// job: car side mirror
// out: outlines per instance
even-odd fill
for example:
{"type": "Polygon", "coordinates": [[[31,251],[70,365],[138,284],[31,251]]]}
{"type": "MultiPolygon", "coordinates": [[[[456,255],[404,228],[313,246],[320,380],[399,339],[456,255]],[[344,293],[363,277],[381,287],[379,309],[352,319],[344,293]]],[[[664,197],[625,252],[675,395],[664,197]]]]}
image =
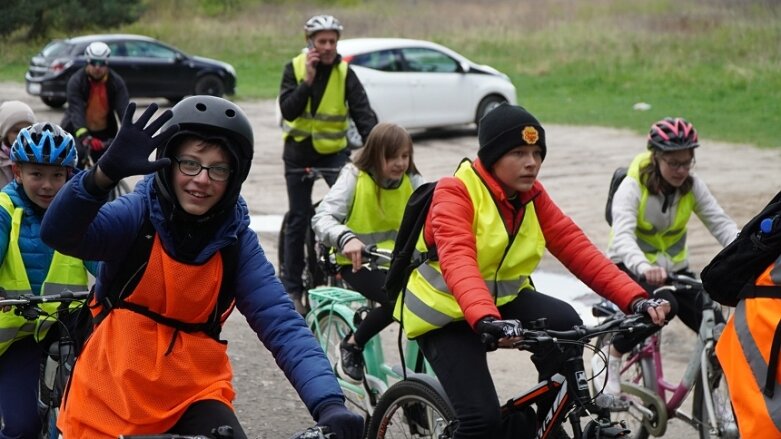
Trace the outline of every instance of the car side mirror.
{"type": "Polygon", "coordinates": [[[179,53],[176,53],[175,56],[175,62],[180,63],[178,62],[183,62],[186,58],[183,54],[179,53]]]}
{"type": "Polygon", "coordinates": [[[465,62],[460,62],[461,72],[466,73],[468,73],[469,72],[471,68],[469,64],[465,62]]]}

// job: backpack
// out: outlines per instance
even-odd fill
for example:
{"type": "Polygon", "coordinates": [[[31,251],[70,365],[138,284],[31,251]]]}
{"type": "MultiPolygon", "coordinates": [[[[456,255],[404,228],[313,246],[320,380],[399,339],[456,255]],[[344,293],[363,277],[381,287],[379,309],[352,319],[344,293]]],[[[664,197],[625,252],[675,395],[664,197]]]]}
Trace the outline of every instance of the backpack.
{"type": "MultiPolygon", "coordinates": [[[[134,308],[139,306],[123,301],[132,293],[144,274],[152,248],[156,232],[149,217],[147,217],[118,271],[107,288],[105,297],[100,301],[96,301],[94,286],[91,290],[85,305],[79,309],[74,322],[72,336],[77,356],[80,352],[93,331],[114,308],[121,307],[134,308]],[[93,317],[92,309],[102,307],[93,317]]],[[[143,314],[148,316],[159,323],[168,324],[184,331],[199,330],[214,338],[219,340],[220,326],[220,317],[233,305],[234,281],[238,263],[239,243],[235,242],[219,250],[223,260],[222,280],[216,309],[209,321],[205,324],[188,324],[163,317],[144,309],[138,310],[143,314]],[[166,320],[159,322],[158,317],[166,320]]]]}
{"type": "Polygon", "coordinates": [[[735,240],[721,250],[700,273],[703,286],[713,300],[728,306],[736,306],[738,301],[746,297],[781,297],[781,293],[772,291],[774,287],[754,287],[755,279],[781,254],[781,192],[778,192],[762,211],[749,221],[742,229],[735,240]],[[764,219],[771,219],[764,227],[771,226],[763,231],[761,225],[764,219]]]}
{"type": "Polygon", "coordinates": [[[613,197],[620,184],[626,176],[628,171],[628,167],[618,167],[614,172],[611,179],[608,194],[605,210],[605,218],[608,224],[608,225],[612,226],[612,205],[613,197]]]}
{"type": "Polygon", "coordinates": [[[418,253],[415,248],[417,241],[424,226],[436,186],[436,182],[427,182],[417,188],[410,197],[405,208],[401,223],[397,234],[389,268],[386,277],[383,289],[390,300],[395,301],[401,291],[405,289],[409,278],[413,270],[428,260],[437,260],[436,248],[432,247],[426,253],[418,253]]]}

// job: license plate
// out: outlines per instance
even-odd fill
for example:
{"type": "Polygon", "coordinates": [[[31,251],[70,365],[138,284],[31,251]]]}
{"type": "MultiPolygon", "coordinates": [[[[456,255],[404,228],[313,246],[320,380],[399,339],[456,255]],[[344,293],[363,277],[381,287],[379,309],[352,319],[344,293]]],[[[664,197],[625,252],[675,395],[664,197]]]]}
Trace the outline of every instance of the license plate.
{"type": "Polygon", "coordinates": [[[41,84],[39,83],[27,83],[27,92],[32,95],[39,95],[41,91],[41,84]]]}

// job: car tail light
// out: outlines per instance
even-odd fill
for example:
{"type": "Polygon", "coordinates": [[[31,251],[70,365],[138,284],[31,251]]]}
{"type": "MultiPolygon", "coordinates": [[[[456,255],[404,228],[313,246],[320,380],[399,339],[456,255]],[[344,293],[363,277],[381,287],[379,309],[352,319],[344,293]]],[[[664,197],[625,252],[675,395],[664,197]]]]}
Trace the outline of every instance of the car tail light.
{"type": "Polygon", "coordinates": [[[355,55],[349,55],[347,56],[343,56],[342,59],[344,61],[348,63],[349,63],[353,60],[354,56],[355,55]]]}
{"type": "Polygon", "coordinates": [[[72,64],[72,60],[62,59],[56,59],[50,64],[49,69],[51,72],[56,74],[61,72],[68,68],[72,64]]]}

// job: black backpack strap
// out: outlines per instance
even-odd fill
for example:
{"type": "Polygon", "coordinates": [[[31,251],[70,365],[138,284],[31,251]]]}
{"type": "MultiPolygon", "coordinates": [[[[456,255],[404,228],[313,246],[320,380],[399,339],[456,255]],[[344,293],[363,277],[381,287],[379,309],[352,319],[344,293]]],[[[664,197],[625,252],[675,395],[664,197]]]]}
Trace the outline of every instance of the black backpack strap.
{"type": "Polygon", "coordinates": [[[238,239],[237,241],[221,249],[221,254],[223,266],[221,285],[216,307],[208,323],[209,327],[204,331],[213,338],[219,341],[221,330],[221,316],[230,309],[235,304],[235,283],[239,260],[240,245],[238,239]]]}
{"type": "Polygon", "coordinates": [[[95,304],[102,307],[101,311],[94,317],[94,326],[98,325],[116,305],[119,301],[126,298],[137,286],[145,271],[152,248],[156,232],[149,217],[146,215],[138,234],[119,270],[107,288],[106,293],[102,299],[95,304]]]}

